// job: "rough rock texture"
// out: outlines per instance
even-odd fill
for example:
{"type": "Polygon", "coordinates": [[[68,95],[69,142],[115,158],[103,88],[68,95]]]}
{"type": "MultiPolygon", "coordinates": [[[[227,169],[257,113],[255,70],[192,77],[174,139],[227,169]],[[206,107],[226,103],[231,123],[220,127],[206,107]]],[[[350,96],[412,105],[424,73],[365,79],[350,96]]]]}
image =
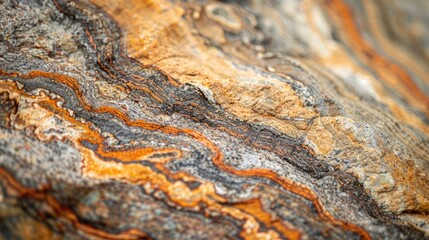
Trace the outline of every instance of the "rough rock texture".
{"type": "Polygon", "coordinates": [[[211,1],[123,0],[0,0],[0,239],[9,239],[349,239],[429,239],[429,76],[429,2],[425,0],[272,0],[211,1]]]}

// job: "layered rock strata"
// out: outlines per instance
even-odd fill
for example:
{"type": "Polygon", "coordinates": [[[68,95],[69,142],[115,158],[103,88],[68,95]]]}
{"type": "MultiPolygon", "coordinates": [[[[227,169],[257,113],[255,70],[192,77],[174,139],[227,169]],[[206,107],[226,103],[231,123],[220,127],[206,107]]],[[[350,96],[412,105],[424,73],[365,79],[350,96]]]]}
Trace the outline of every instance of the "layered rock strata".
{"type": "Polygon", "coordinates": [[[273,1],[245,0],[241,1],[63,0],[18,1],[4,0],[0,2],[0,133],[0,236],[5,239],[327,239],[423,239],[429,237],[429,57],[428,1],[423,0],[403,1],[325,0],[273,1]]]}

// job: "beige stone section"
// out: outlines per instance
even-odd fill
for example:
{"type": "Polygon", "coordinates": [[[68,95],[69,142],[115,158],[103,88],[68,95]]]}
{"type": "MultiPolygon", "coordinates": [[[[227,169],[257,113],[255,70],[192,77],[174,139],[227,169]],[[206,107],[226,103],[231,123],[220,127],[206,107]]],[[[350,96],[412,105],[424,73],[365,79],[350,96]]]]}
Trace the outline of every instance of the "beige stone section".
{"type": "MultiPolygon", "coordinates": [[[[304,107],[301,101],[289,85],[277,79],[269,77],[230,60],[215,48],[205,46],[204,42],[199,38],[194,37],[189,27],[182,17],[184,10],[165,1],[157,1],[157,4],[153,4],[149,1],[120,1],[116,4],[109,4],[104,1],[93,0],[93,2],[107,12],[112,14],[113,18],[123,27],[126,32],[125,42],[130,56],[139,60],[145,64],[159,67],[168,74],[182,83],[188,83],[198,87],[203,87],[206,93],[208,88],[218,105],[242,120],[272,126],[295,137],[299,136],[306,127],[306,122],[302,119],[308,119],[318,115],[314,110],[304,107]],[[124,9],[123,5],[128,5],[133,7],[124,9]],[[284,119],[294,119],[298,121],[284,121],[284,119]],[[119,15],[117,11],[122,11],[119,15]]],[[[234,17],[232,9],[228,8],[230,17],[234,17]]],[[[209,8],[220,7],[215,4],[209,8]]],[[[237,18],[231,22],[238,22],[237,18]]]]}
{"type": "Polygon", "coordinates": [[[349,118],[343,117],[322,117],[314,120],[311,126],[305,136],[305,143],[319,156],[323,158],[337,168],[350,173],[357,177],[363,184],[365,188],[378,203],[383,208],[398,213],[406,211],[429,212],[429,189],[427,185],[428,177],[422,172],[415,168],[411,161],[405,162],[383,147],[376,135],[375,130],[368,124],[357,122],[349,118]]]}

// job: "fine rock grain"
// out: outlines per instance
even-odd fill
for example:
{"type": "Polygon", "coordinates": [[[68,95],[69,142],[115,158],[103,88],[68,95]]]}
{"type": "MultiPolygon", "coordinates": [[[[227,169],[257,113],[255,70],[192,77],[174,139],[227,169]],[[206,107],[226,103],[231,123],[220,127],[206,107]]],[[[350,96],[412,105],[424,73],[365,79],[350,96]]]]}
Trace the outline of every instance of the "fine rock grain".
{"type": "Polygon", "coordinates": [[[2,0],[0,6],[0,239],[397,239],[429,239],[429,22],[429,1],[373,0],[283,0],[198,1],[138,0],[2,0]]]}

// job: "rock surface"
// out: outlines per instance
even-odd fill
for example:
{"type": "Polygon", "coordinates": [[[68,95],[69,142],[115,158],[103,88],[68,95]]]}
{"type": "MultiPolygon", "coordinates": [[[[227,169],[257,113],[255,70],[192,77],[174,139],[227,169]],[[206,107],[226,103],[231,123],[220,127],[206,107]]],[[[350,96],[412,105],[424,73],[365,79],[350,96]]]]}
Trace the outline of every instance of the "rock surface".
{"type": "Polygon", "coordinates": [[[253,0],[230,1],[76,0],[2,0],[0,4],[0,232],[1,239],[369,239],[429,239],[429,30],[428,0],[372,0],[287,0],[283,1],[253,0]]]}

